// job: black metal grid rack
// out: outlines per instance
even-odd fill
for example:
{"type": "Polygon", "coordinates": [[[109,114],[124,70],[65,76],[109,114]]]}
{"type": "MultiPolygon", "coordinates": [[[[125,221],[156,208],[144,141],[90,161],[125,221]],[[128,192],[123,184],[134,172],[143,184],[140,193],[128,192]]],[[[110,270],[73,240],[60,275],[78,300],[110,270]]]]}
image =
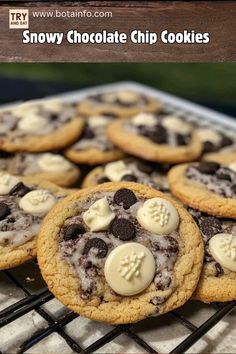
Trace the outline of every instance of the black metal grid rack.
{"type": "MultiPolygon", "coordinates": [[[[140,352],[155,353],[159,351],[151,347],[149,343],[140,337],[133,329],[134,324],[120,325],[116,326],[103,336],[86,347],[82,347],[80,343],[71,337],[63,328],[80,315],[70,312],[60,318],[56,318],[41,307],[48,302],[54,297],[45,286],[35,293],[31,293],[16,277],[12,272],[7,270],[2,272],[14,285],[24,293],[24,298],[9,306],[0,311],[0,328],[6,326],[15,320],[20,318],[34,309],[47,323],[47,327],[37,331],[21,344],[17,351],[18,354],[24,353],[51,334],[55,332],[61,336],[74,353],[91,353],[95,351],[99,351],[103,346],[122,334],[124,334],[134,341],[140,348],[140,352]]],[[[198,327],[191,322],[177,310],[171,312],[170,315],[189,331],[189,335],[179,344],[174,348],[171,349],[170,353],[184,353],[196,342],[203,336],[225,316],[231,312],[236,306],[236,301],[223,304],[215,303],[208,306],[214,307],[214,314],[198,327]]],[[[158,344],[158,329],[157,331],[157,346],[158,344]]],[[[7,354],[3,352],[1,354],[7,354]]]]}

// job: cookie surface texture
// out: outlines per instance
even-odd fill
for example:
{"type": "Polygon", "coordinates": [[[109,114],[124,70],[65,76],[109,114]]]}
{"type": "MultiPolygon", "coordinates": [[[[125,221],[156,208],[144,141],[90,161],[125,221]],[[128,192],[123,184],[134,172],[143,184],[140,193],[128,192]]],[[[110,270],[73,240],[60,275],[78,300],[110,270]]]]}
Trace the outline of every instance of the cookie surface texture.
{"type": "Polygon", "coordinates": [[[199,230],[190,214],[176,202],[164,194],[146,186],[130,182],[112,182],[78,191],[70,195],[56,205],[49,213],[44,220],[38,240],[38,260],[42,274],[50,289],[63,304],[81,315],[97,321],[118,324],[136,322],[147,317],[164,313],[182,305],[190,298],[196,287],[199,278],[203,260],[203,244],[199,230]],[[167,209],[153,205],[145,205],[144,211],[154,217],[153,229],[157,230],[170,224],[170,234],[166,235],[151,232],[141,225],[136,218],[137,210],[142,207],[144,202],[156,198],[168,204],[167,209]],[[114,275],[119,281],[113,283],[113,274],[111,264],[116,268],[114,275]],[[126,281],[128,285],[124,295],[124,285],[126,281]],[[156,265],[154,271],[153,264],[153,259],[156,265]],[[153,279],[147,278],[147,268],[149,276],[153,279]]]}

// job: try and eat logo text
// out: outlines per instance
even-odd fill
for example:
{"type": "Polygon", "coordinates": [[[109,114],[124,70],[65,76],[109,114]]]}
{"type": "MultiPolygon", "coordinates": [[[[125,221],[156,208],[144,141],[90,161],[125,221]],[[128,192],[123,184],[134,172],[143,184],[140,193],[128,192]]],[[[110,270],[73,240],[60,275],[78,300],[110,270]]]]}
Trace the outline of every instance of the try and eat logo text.
{"type": "Polygon", "coordinates": [[[25,29],[29,28],[29,14],[27,9],[13,9],[9,10],[9,28],[12,29],[25,29]]]}

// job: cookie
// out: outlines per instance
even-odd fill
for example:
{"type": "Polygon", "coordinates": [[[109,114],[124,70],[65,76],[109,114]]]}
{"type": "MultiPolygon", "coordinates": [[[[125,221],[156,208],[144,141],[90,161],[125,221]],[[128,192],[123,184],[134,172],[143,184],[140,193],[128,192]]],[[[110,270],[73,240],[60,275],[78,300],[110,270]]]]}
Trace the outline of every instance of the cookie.
{"type": "Polygon", "coordinates": [[[83,164],[95,165],[104,163],[122,158],[125,154],[118,149],[107,139],[106,132],[108,126],[112,121],[114,117],[102,115],[95,115],[85,118],[86,123],[84,128],[83,133],[79,140],[69,148],[65,150],[64,154],[72,161],[83,164]]]}
{"type": "Polygon", "coordinates": [[[169,192],[167,178],[166,174],[170,167],[170,165],[166,164],[151,163],[146,161],[141,160],[130,157],[125,159],[114,162],[109,163],[103,166],[96,167],[91,171],[88,174],[85,178],[82,183],[82,188],[93,186],[99,184],[113,181],[111,182],[127,181],[140,183],[154,188],[163,192],[169,192]]]}
{"type": "Polygon", "coordinates": [[[9,109],[0,110],[0,149],[9,152],[41,152],[55,150],[64,148],[73,143],[81,134],[83,126],[83,120],[78,116],[77,107],[73,104],[67,104],[60,101],[50,100],[39,100],[15,106],[9,109]]]}
{"type": "Polygon", "coordinates": [[[63,304],[81,315],[97,321],[107,322],[113,324],[132,323],[150,316],[159,315],[180,306],[187,301],[192,294],[197,284],[200,274],[203,258],[203,244],[199,230],[189,213],[177,203],[164,194],[144,185],[130,182],[112,182],[89,188],[84,189],[70,195],[52,209],[44,220],[38,240],[38,261],[43,276],[50,289],[63,304]]]}
{"type": "Polygon", "coordinates": [[[109,139],[122,150],[133,155],[146,160],[168,163],[176,163],[195,160],[200,156],[202,149],[202,144],[198,138],[193,126],[185,121],[177,117],[164,114],[141,113],[127,120],[120,120],[116,121],[109,126],[107,131],[109,139]]]}
{"type": "Polygon", "coordinates": [[[223,219],[214,217],[193,209],[188,209],[188,210],[194,218],[200,229],[204,242],[205,254],[203,267],[200,279],[197,287],[193,296],[193,298],[207,303],[212,302],[223,302],[236,300],[236,219],[223,219]]]}
{"type": "Polygon", "coordinates": [[[161,107],[161,104],[158,100],[143,94],[130,90],[119,90],[115,91],[93,95],[81,100],[78,107],[80,112],[87,115],[102,115],[106,114],[115,117],[128,117],[140,112],[141,111],[152,112],[159,111],[161,107]]]}
{"type": "Polygon", "coordinates": [[[203,145],[203,160],[215,161],[221,163],[229,163],[236,159],[236,141],[235,141],[224,133],[214,130],[210,128],[206,128],[198,128],[197,131],[198,136],[203,145]]]}
{"type": "Polygon", "coordinates": [[[36,237],[39,231],[39,228],[43,218],[48,211],[56,202],[67,194],[67,191],[49,182],[36,181],[38,179],[27,177],[21,178],[2,173],[0,176],[0,269],[6,269],[14,267],[36,257],[36,237]]]}
{"type": "Polygon", "coordinates": [[[180,199],[185,204],[199,210],[214,216],[229,218],[236,218],[236,170],[234,165],[227,166],[219,164],[215,162],[205,161],[200,163],[184,164],[173,167],[168,174],[168,178],[170,189],[173,195],[180,199]]]}
{"type": "Polygon", "coordinates": [[[23,176],[28,176],[35,177],[37,181],[41,180],[44,181],[44,180],[52,182],[58,185],[63,187],[67,187],[72,185],[78,180],[80,175],[80,171],[78,167],[74,164],[69,161],[61,155],[54,153],[19,153],[12,156],[1,158],[1,152],[0,155],[0,170],[1,172],[5,171],[12,175],[23,176]]]}

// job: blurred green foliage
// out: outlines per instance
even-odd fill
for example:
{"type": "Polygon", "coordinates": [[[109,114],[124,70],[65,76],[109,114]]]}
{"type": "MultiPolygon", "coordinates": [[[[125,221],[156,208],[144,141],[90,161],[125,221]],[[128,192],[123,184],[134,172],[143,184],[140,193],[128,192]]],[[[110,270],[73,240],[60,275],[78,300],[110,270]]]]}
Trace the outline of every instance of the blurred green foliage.
{"type": "Polygon", "coordinates": [[[202,102],[215,103],[232,106],[236,104],[236,63],[206,63],[202,64],[194,63],[183,64],[167,63],[157,63],[153,64],[145,63],[106,63],[102,64],[94,63],[88,63],[68,64],[64,63],[40,64],[36,63],[30,64],[17,64],[13,63],[5,64],[0,64],[0,75],[11,77],[21,77],[31,79],[77,83],[81,86],[87,86],[113,82],[131,80],[146,84],[197,102],[202,102]]]}

